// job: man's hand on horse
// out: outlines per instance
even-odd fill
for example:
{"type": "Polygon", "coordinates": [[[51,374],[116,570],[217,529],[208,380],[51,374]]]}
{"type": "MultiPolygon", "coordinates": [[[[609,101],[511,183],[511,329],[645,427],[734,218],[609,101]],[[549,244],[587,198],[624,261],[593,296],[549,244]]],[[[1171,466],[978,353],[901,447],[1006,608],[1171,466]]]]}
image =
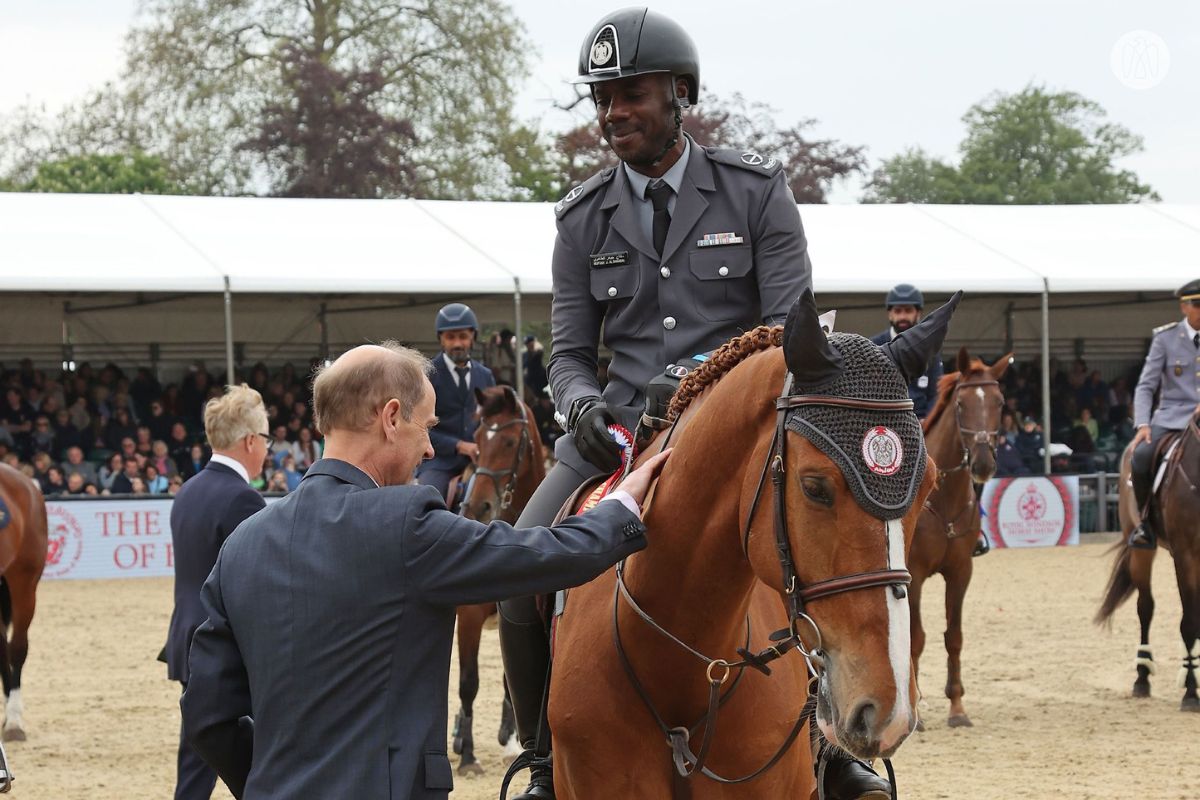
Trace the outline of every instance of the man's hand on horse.
{"type": "Polygon", "coordinates": [[[468,456],[473,462],[478,460],[479,446],[474,442],[463,440],[457,443],[456,448],[458,454],[468,456]]]}
{"type": "Polygon", "coordinates": [[[1151,438],[1151,429],[1149,425],[1139,426],[1133,439],[1133,446],[1135,447],[1145,442],[1149,442],[1151,438]]]}
{"type": "Polygon", "coordinates": [[[651,485],[658,476],[673,450],[669,448],[653,456],[624,478],[618,488],[628,493],[637,504],[642,508],[651,485]]]}

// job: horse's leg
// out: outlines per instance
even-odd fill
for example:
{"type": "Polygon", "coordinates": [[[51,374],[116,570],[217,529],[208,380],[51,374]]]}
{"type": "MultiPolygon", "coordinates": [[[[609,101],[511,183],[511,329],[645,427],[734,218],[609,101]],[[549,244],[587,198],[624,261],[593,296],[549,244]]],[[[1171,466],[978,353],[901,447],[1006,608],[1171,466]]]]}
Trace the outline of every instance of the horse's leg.
{"type": "Polygon", "coordinates": [[[1137,675],[1131,695],[1136,698],[1147,698],[1151,696],[1151,686],[1149,678],[1156,671],[1149,635],[1155,607],[1151,584],[1151,576],[1153,561],[1157,550],[1130,549],[1130,577],[1138,592],[1137,611],[1140,624],[1140,641],[1135,662],[1137,675]]]}
{"type": "MultiPolygon", "coordinates": [[[[917,676],[918,694],[920,685],[919,661],[925,645],[926,636],[921,616],[921,595],[926,576],[914,572],[912,581],[909,588],[910,620],[910,641],[913,674],[917,676]]],[[[925,731],[924,721],[920,717],[920,696],[918,696],[917,708],[918,717],[917,726],[917,731],[925,731]]]]}
{"type": "Polygon", "coordinates": [[[1182,612],[1180,631],[1185,653],[1179,676],[1179,686],[1185,691],[1179,708],[1183,711],[1200,712],[1200,696],[1197,691],[1200,668],[1200,564],[1191,563],[1192,554],[1188,552],[1178,552],[1175,559],[1178,584],[1181,596],[1182,612]]]}
{"type": "Polygon", "coordinates": [[[515,716],[506,680],[502,680],[504,691],[498,735],[498,741],[504,751],[504,759],[507,764],[524,750],[517,741],[515,716]]]}
{"type": "Polygon", "coordinates": [[[456,717],[453,750],[461,756],[458,768],[459,774],[482,773],[483,771],[474,754],[473,731],[473,704],[479,690],[479,671],[478,660],[483,622],[487,615],[486,606],[459,607],[458,614],[459,692],[461,707],[456,717]]]}
{"type": "Polygon", "coordinates": [[[28,654],[28,633],[36,607],[36,590],[38,577],[20,569],[11,571],[6,577],[12,603],[12,635],[8,650],[8,662],[11,666],[11,687],[7,686],[6,719],[3,731],[3,739],[7,741],[23,741],[26,737],[23,725],[23,705],[21,697],[21,682],[22,670],[28,654]]]}
{"type": "MultiPolygon", "coordinates": [[[[964,598],[972,576],[973,566],[969,550],[964,550],[965,557],[953,559],[957,562],[943,572],[946,578],[946,595],[945,599],[947,624],[945,635],[945,644],[948,656],[946,694],[950,702],[950,714],[948,722],[950,727],[971,727],[972,723],[966,713],[962,701],[964,691],[961,675],[961,652],[963,644],[962,617],[964,598]]],[[[972,548],[975,542],[971,539],[972,548]]]]}

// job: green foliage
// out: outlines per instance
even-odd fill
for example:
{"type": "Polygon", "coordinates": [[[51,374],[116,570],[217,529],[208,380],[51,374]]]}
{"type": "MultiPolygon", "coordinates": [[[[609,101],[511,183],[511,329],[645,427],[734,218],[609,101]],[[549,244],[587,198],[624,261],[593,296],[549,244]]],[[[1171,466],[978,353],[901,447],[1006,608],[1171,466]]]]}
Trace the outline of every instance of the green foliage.
{"type": "Polygon", "coordinates": [[[165,194],[178,194],[181,186],[171,175],[165,163],[160,158],[140,153],[127,155],[89,155],[68,157],[38,165],[33,179],[18,187],[21,191],[54,193],[165,194]]]}
{"type": "Polygon", "coordinates": [[[1030,86],[1018,93],[1008,95],[997,93],[970,108],[963,118],[968,134],[960,146],[961,160],[957,168],[929,157],[919,150],[911,150],[884,161],[867,186],[864,202],[892,202],[1025,204],[1123,203],[1160,199],[1151,187],[1139,182],[1134,172],[1117,167],[1116,161],[1143,150],[1143,140],[1122,126],[1106,121],[1106,113],[1100,105],[1074,92],[1051,93],[1041,87],[1030,86]]]}

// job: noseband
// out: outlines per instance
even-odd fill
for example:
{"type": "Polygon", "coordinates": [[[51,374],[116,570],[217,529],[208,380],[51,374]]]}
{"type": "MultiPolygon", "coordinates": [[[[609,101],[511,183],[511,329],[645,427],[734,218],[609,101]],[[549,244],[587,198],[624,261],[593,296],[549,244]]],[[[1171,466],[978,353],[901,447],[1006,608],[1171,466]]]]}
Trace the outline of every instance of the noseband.
{"type": "Polygon", "coordinates": [[[811,405],[843,407],[857,410],[912,411],[912,400],[869,400],[820,395],[791,395],[793,376],[789,373],[785,379],[782,395],[775,400],[777,415],[775,431],[746,521],[743,536],[743,552],[747,551],[750,530],[769,472],[774,492],[774,527],[776,551],[782,569],[782,583],[790,625],[769,635],[773,644],[758,653],[749,652],[750,622],[747,616],[747,646],[736,649],[741,660],[713,659],[699,652],[659,625],[634,599],[624,580],[625,561],[617,563],[613,608],[613,639],[621,662],[636,691],[669,743],[677,775],[686,778],[698,772],[719,783],[736,784],[751,781],[772,768],[789,750],[809,717],[807,702],[782,745],[764,765],[748,775],[730,780],[704,767],[715,732],[719,708],[737,686],[747,666],[770,676],[769,663],[795,649],[805,658],[810,676],[808,694],[813,695],[826,667],[819,626],[806,612],[806,604],[829,596],[862,589],[889,587],[897,599],[904,598],[912,577],[908,569],[889,569],[856,573],[804,585],[799,583],[789,535],[786,499],[786,421],[790,410],[811,405]],[[704,663],[709,686],[708,709],[704,718],[691,727],[670,727],[657,712],[626,654],[620,636],[618,612],[621,597],[649,626],[704,663]],[[699,753],[692,752],[688,738],[702,723],[705,729],[699,753]],[[807,649],[800,635],[801,622],[811,630],[816,644],[807,649]],[[720,690],[734,670],[739,671],[729,691],[722,698],[720,690]]]}
{"type": "MultiPolygon", "coordinates": [[[[516,396],[516,392],[506,385],[505,390],[513,396],[520,417],[500,424],[493,424],[487,427],[487,433],[496,433],[518,425],[522,426],[520,437],[511,467],[505,469],[495,470],[483,467],[476,467],[473,473],[477,476],[482,475],[492,479],[493,489],[499,502],[498,512],[505,511],[511,506],[515,487],[526,452],[531,446],[528,419],[524,404],[516,396]],[[502,490],[500,481],[507,477],[502,490]]],[[[474,485],[473,479],[466,498],[462,501],[464,508],[470,500],[474,485]]]]}

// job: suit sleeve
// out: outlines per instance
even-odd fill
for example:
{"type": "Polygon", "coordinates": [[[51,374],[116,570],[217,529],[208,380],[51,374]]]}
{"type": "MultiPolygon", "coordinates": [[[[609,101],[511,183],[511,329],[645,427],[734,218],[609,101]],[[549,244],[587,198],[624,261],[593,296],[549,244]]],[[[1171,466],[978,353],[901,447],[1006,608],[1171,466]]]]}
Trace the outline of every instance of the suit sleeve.
{"type": "Polygon", "coordinates": [[[757,216],[758,225],[754,240],[754,259],[763,319],[766,324],[783,324],[791,306],[804,290],[812,287],[812,268],[807,252],[807,244],[797,206],[782,170],[769,179],[761,207],[757,216]]]}
{"type": "Polygon", "coordinates": [[[604,502],[585,514],[572,517],[551,528],[541,527],[518,529],[499,521],[487,525],[447,512],[438,494],[430,487],[421,487],[413,496],[406,514],[401,541],[406,573],[419,594],[432,603],[442,605],[465,605],[551,592],[588,582],[623,558],[645,547],[645,525],[620,502],[604,502]]]}
{"type": "Polygon", "coordinates": [[[600,331],[604,310],[591,294],[589,267],[575,244],[571,241],[560,219],[553,257],[552,268],[553,295],[551,315],[553,343],[547,374],[552,385],[556,409],[565,417],[576,399],[601,395],[597,374],[600,331]]]}
{"type": "Polygon", "coordinates": [[[180,701],[185,736],[196,751],[221,777],[235,797],[242,798],[252,761],[253,743],[253,723],[243,720],[252,714],[248,676],[224,607],[220,582],[221,555],[201,591],[201,601],[209,617],[197,630],[193,639],[189,657],[190,674],[186,689],[180,701]]]}
{"type": "Polygon", "coordinates": [[[1154,393],[1159,389],[1166,358],[1164,336],[1156,335],[1152,340],[1149,352],[1135,390],[1134,401],[1134,418],[1135,426],[1149,425],[1152,414],[1154,393]]]}
{"type": "Polygon", "coordinates": [[[231,500],[230,505],[225,514],[221,544],[245,520],[265,507],[265,499],[256,491],[248,487],[246,491],[238,492],[231,500]]]}

